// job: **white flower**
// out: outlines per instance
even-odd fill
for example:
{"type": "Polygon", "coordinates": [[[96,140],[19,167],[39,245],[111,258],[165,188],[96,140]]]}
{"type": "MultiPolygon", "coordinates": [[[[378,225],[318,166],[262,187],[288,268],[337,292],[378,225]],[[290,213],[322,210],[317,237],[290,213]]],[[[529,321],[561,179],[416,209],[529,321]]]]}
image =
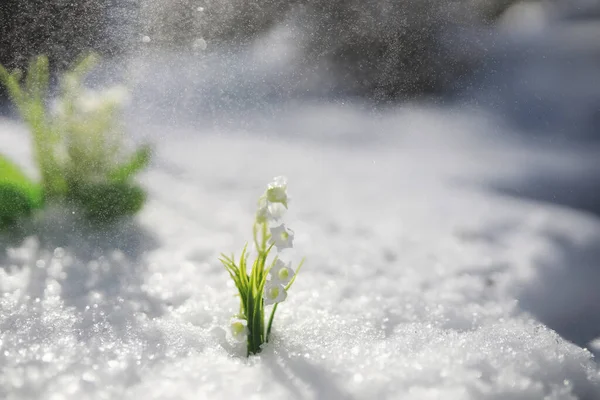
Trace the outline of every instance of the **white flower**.
{"type": "Polygon", "coordinates": [[[286,209],[288,204],[287,187],[287,180],[284,176],[280,176],[275,178],[268,186],[266,194],[267,194],[267,200],[272,203],[279,203],[283,204],[286,209]]]}
{"type": "Polygon", "coordinates": [[[247,327],[247,321],[243,319],[233,318],[230,323],[230,327],[232,336],[236,341],[241,342],[246,341],[249,331],[247,327]]]}
{"type": "Polygon", "coordinates": [[[267,215],[270,221],[276,221],[282,219],[287,209],[286,208],[282,203],[269,203],[267,207],[267,215]]]}
{"type": "Polygon", "coordinates": [[[258,204],[258,208],[256,214],[256,220],[258,223],[275,222],[279,220],[284,216],[286,209],[283,204],[277,203],[269,203],[265,197],[260,198],[258,204]]]}
{"type": "Polygon", "coordinates": [[[279,251],[286,248],[292,248],[293,246],[294,232],[290,230],[283,224],[275,227],[271,227],[270,230],[271,235],[270,242],[276,246],[279,251]]]}
{"type": "Polygon", "coordinates": [[[283,285],[287,285],[290,282],[294,275],[294,271],[291,268],[291,263],[289,262],[286,264],[278,258],[270,271],[271,281],[273,282],[277,282],[283,285]]]}
{"type": "Polygon", "coordinates": [[[265,305],[269,305],[282,302],[287,298],[287,293],[284,287],[279,283],[267,282],[264,288],[264,292],[263,296],[265,305]]]}

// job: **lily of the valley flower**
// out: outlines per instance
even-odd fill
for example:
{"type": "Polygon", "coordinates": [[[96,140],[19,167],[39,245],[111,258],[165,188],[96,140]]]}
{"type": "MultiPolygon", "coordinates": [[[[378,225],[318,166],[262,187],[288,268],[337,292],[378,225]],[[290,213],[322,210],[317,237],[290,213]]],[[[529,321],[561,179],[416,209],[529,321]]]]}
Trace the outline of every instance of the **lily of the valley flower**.
{"type": "Polygon", "coordinates": [[[273,222],[280,221],[286,213],[287,209],[282,203],[269,203],[267,209],[267,211],[268,219],[273,222]]]}
{"type": "Polygon", "coordinates": [[[275,283],[279,283],[283,285],[287,285],[292,279],[294,275],[294,272],[291,267],[291,262],[286,263],[279,259],[278,258],[270,271],[271,282],[275,283]]]}
{"type": "Polygon", "coordinates": [[[267,200],[272,203],[279,203],[283,204],[286,209],[288,205],[287,186],[287,181],[285,177],[280,176],[275,178],[268,186],[266,194],[267,196],[267,200]]]}
{"type": "Polygon", "coordinates": [[[280,250],[293,247],[294,232],[286,227],[284,223],[280,225],[275,227],[270,228],[271,237],[270,242],[274,244],[280,252],[280,250]]]}
{"type": "Polygon", "coordinates": [[[276,223],[282,219],[286,211],[286,209],[284,205],[280,203],[272,203],[268,201],[265,197],[261,197],[258,203],[258,206],[255,219],[259,223],[276,223]]]}
{"type": "Polygon", "coordinates": [[[240,297],[240,313],[233,318],[231,325],[232,336],[237,340],[247,340],[247,356],[260,353],[264,345],[268,342],[275,314],[279,304],[287,299],[287,291],[291,286],[302,265],[302,261],[294,271],[282,250],[293,248],[294,232],[283,223],[289,201],[287,194],[287,183],[285,178],[279,177],[272,181],[258,201],[253,229],[254,244],[245,246],[238,263],[233,257],[222,254],[221,261],[234,282],[240,297]],[[270,306],[270,315],[266,321],[266,306],[270,306]]]}
{"type": "Polygon", "coordinates": [[[283,285],[279,283],[270,281],[265,284],[263,297],[265,305],[269,305],[282,302],[287,298],[287,293],[283,285]]]}
{"type": "Polygon", "coordinates": [[[247,321],[243,319],[235,318],[231,320],[230,328],[232,336],[237,342],[242,342],[246,340],[249,332],[247,326],[247,321]]]}

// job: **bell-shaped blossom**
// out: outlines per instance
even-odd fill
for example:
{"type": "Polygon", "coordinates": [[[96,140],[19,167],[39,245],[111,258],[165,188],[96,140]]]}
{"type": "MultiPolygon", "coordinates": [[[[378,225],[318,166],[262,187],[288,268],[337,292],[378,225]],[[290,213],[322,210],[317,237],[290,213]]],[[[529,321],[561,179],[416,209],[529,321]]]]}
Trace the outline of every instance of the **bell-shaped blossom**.
{"type": "Polygon", "coordinates": [[[295,274],[291,267],[291,262],[286,263],[279,259],[278,258],[270,271],[271,282],[275,283],[279,283],[285,286],[290,282],[295,274]]]}
{"type": "Polygon", "coordinates": [[[267,200],[272,203],[279,203],[283,204],[286,209],[288,205],[287,184],[287,178],[280,176],[275,178],[268,186],[266,192],[267,200]]]}
{"type": "Polygon", "coordinates": [[[280,225],[275,227],[271,227],[270,230],[271,235],[270,242],[274,244],[278,250],[280,250],[293,247],[294,232],[286,227],[284,223],[280,225]]]}
{"type": "Polygon", "coordinates": [[[287,297],[287,293],[283,285],[279,283],[275,282],[268,281],[265,285],[263,295],[265,305],[269,305],[279,303],[284,301],[287,297]]]}
{"type": "Polygon", "coordinates": [[[247,320],[238,318],[232,318],[230,325],[231,332],[233,339],[239,342],[244,342],[247,338],[249,331],[247,325],[247,320]]]}
{"type": "Polygon", "coordinates": [[[283,204],[279,203],[272,203],[267,201],[266,197],[262,197],[259,200],[255,218],[257,223],[276,223],[282,219],[285,214],[286,210],[287,210],[283,204]]]}
{"type": "Polygon", "coordinates": [[[268,220],[273,222],[278,221],[280,221],[284,216],[287,210],[287,208],[281,203],[269,203],[267,207],[267,212],[268,220]]]}

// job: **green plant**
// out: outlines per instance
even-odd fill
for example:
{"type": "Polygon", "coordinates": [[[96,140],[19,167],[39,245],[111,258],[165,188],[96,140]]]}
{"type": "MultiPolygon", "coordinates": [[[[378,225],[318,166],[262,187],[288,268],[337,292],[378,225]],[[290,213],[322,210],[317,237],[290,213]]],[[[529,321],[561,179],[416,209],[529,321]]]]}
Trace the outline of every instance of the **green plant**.
{"type": "Polygon", "coordinates": [[[146,144],[130,154],[124,151],[123,127],[120,123],[120,111],[127,96],[126,88],[118,86],[101,91],[92,91],[84,87],[83,80],[98,61],[94,54],[83,58],[61,77],[59,93],[52,107],[48,103],[49,76],[48,59],[41,55],[31,62],[25,79],[19,70],[11,72],[0,66],[0,83],[4,84],[21,117],[31,132],[35,159],[40,172],[40,184],[32,181],[7,159],[0,155],[0,218],[7,223],[25,215],[49,202],[54,202],[75,204],[93,223],[109,222],[123,216],[135,214],[144,204],[145,192],[132,181],[133,176],[146,167],[150,161],[151,149],[146,144]]]}
{"type": "Polygon", "coordinates": [[[300,262],[295,272],[291,269],[291,263],[284,261],[285,255],[281,252],[293,246],[294,233],[283,224],[282,217],[287,209],[288,201],[286,179],[278,176],[268,187],[265,193],[260,197],[253,229],[254,244],[257,252],[255,260],[250,263],[246,244],[237,263],[233,254],[229,257],[223,254],[220,260],[234,282],[240,298],[240,312],[231,320],[231,332],[234,339],[247,342],[247,355],[260,353],[264,343],[268,343],[274,318],[278,305],[287,298],[287,292],[295,280],[304,260],[300,262]],[[269,319],[265,325],[265,306],[273,305],[269,319]],[[274,246],[279,254],[269,259],[270,254],[274,246]]]}
{"type": "Polygon", "coordinates": [[[13,224],[20,218],[28,216],[36,209],[41,207],[42,203],[42,194],[41,187],[22,173],[19,167],[6,158],[0,156],[0,229],[13,224]]]}

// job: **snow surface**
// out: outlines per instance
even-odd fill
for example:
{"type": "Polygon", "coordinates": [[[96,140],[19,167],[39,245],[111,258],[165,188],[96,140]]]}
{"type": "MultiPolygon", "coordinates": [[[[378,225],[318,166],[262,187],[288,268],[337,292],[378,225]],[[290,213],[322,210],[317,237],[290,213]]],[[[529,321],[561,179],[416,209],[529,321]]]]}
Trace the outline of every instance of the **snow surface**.
{"type": "MultiPolygon", "coordinates": [[[[523,167],[544,169],[546,165],[584,166],[580,152],[541,152],[513,142],[476,136],[490,120],[467,113],[407,107],[364,122],[362,129],[397,126],[398,134],[366,143],[308,137],[296,140],[242,132],[163,131],[158,125],[143,131],[157,142],[154,166],[141,178],[151,197],[138,219],[101,232],[92,232],[63,211],[55,209],[36,222],[41,234],[6,238],[7,255],[0,259],[0,397],[6,399],[137,399],[268,398],[361,399],[384,398],[421,399],[600,399],[600,374],[592,355],[536,320],[567,321],[580,300],[598,293],[581,291],[594,272],[578,271],[577,261],[597,250],[600,220],[573,210],[500,195],[484,183],[516,176],[523,167]],[[309,260],[274,321],[274,340],[260,356],[244,359],[244,348],[230,340],[223,330],[238,306],[231,283],[217,260],[219,252],[238,252],[250,236],[255,202],[271,176],[287,174],[293,199],[288,225],[296,231],[296,254],[309,260]]],[[[24,161],[31,156],[23,126],[6,120],[0,123],[2,150],[24,161]]],[[[309,106],[271,126],[311,131],[311,120],[322,120],[319,106],[309,106]]],[[[347,106],[329,106],[329,114],[361,114],[347,106]]],[[[330,130],[344,134],[343,117],[330,130]]]]}

